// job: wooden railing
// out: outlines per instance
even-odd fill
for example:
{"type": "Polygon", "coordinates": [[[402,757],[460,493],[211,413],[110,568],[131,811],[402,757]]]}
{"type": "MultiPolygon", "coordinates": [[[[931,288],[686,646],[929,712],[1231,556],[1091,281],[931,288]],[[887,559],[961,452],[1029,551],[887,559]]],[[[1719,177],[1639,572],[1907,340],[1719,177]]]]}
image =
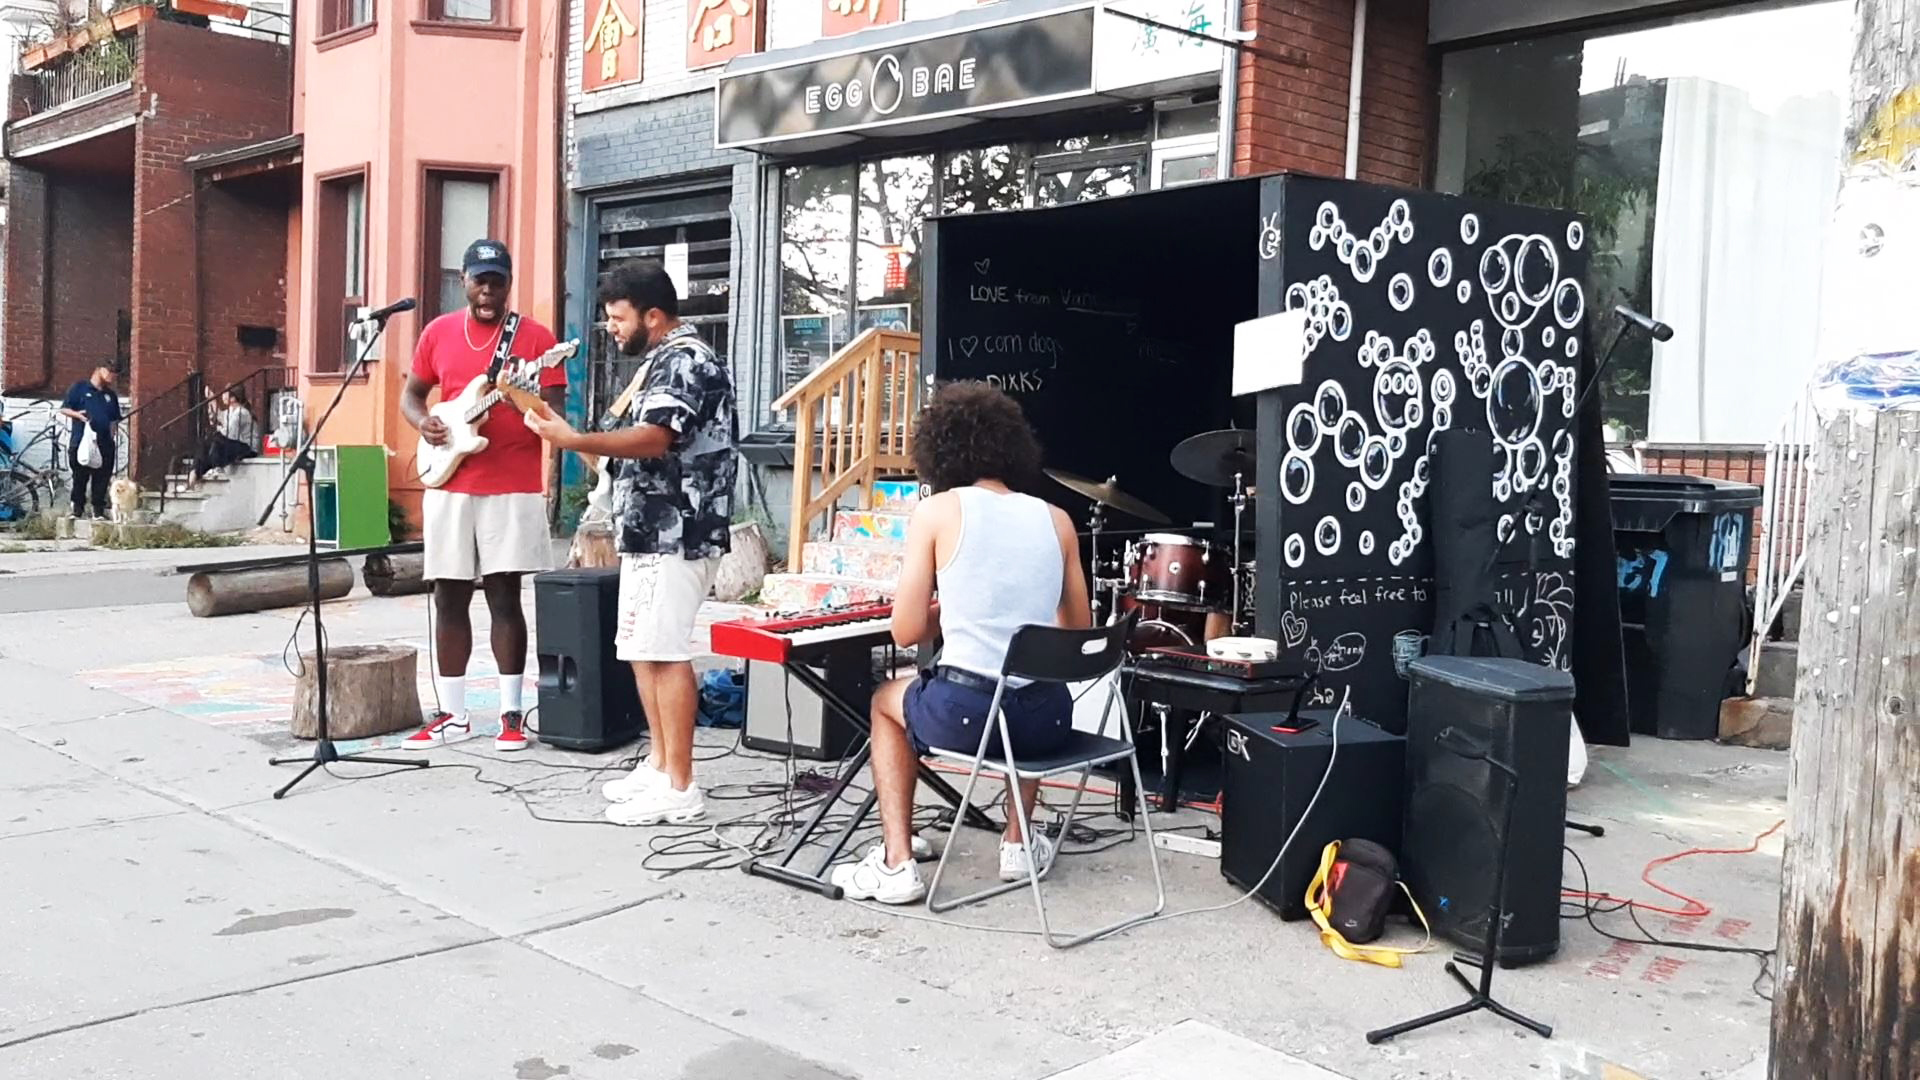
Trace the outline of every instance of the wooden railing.
{"type": "Polygon", "coordinates": [[[792,515],[789,524],[788,570],[798,571],[803,547],[818,517],[830,515],[841,497],[857,485],[861,490],[861,508],[870,508],[874,482],[883,475],[910,472],[913,428],[920,406],[920,339],[917,334],[869,328],[773,403],[775,410],[794,409],[795,446],[792,515]]]}

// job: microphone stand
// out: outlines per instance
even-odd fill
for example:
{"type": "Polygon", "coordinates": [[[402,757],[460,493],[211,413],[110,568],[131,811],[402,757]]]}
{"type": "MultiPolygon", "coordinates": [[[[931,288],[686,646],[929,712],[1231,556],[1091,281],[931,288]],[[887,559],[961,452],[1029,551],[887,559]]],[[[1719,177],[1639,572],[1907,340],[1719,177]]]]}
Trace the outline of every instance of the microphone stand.
{"type": "Polygon", "coordinates": [[[386,318],[374,320],[372,332],[366,335],[356,360],[341,381],[334,397],[301,444],[293,462],[256,522],[265,525],[296,475],[305,475],[309,517],[307,560],[310,613],[314,625],[317,741],[311,756],[270,758],[269,765],[306,764],[306,768],[272,795],[279,800],[314,771],[337,761],[419,768],[432,764],[424,759],[400,759],[339,752],[330,736],[326,643],[323,627],[317,540],[317,507],[315,501],[315,462],[313,448],[328,419],[340,405],[347,389],[363,370],[373,346],[385,328],[386,318]]]}

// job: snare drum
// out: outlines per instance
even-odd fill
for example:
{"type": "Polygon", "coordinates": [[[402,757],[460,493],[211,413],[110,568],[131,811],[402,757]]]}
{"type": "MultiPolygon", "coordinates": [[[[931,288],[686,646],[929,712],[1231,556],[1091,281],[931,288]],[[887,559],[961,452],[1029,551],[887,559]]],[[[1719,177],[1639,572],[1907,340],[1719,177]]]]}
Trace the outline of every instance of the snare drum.
{"type": "Polygon", "coordinates": [[[1127,559],[1133,596],[1142,602],[1203,609],[1218,607],[1227,603],[1229,595],[1227,558],[1223,554],[1216,556],[1211,543],[1205,540],[1169,533],[1153,533],[1128,544],[1127,559]]]}

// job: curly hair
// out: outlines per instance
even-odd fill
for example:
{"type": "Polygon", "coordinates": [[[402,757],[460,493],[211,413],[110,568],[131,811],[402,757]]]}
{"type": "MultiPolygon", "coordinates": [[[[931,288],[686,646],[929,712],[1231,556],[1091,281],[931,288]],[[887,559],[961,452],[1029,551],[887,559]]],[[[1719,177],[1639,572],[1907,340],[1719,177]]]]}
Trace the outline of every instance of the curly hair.
{"type": "Polygon", "coordinates": [[[938,492],[969,485],[983,479],[997,479],[1017,488],[1032,482],[1041,465],[1040,447],[1018,404],[1005,393],[981,381],[955,381],[939,387],[921,416],[914,434],[913,463],[919,478],[938,492]]]}

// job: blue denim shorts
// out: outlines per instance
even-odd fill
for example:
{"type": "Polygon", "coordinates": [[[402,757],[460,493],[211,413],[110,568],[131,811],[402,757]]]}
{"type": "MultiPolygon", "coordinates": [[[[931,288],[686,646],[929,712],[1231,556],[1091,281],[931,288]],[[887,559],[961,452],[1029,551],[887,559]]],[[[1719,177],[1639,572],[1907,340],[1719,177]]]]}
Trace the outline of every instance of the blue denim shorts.
{"type": "MultiPolygon", "coordinates": [[[[988,686],[974,683],[978,676],[963,675],[961,683],[946,677],[942,669],[930,674],[923,674],[906,689],[904,701],[905,725],[917,751],[925,755],[933,748],[975,754],[980,746],[982,725],[987,723],[993,692],[988,686]]],[[[1016,759],[1043,756],[1054,752],[1072,736],[1072,698],[1066,685],[1055,683],[1033,683],[1007,691],[1001,700],[1016,759]]],[[[1000,756],[1000,741],[996,732],[987,745],[989,755],[1000,756]]]]}

